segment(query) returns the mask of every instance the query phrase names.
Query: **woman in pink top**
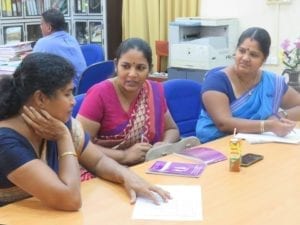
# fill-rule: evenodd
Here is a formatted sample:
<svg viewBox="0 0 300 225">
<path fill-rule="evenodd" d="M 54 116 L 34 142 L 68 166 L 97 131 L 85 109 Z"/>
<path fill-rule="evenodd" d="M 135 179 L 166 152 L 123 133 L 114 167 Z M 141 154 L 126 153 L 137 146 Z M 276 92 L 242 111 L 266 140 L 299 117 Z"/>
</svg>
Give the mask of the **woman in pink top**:
<svg viewBox="0 0 300 225">
<path fill-rule="evenodd" d="M 95 85 L 88 91 L 79 111 L 77 118 L 82 124 L 85 130 L 90 133 L 95 143 L 107 147 L 104 150 L 106 154 L 122 164 L 129 165 L 133 165 L 144 161 L 147 151 L 154 145 L 165 143 L 171 143 L 179 140 L 179 131 L 167 108 L 162 85 L 157 82 L 146 80 L 152 68 L 152 52 L 150 47 L 144 40 L 137 38 L 130 38 L 121 43 L 117 51 L 116 60 L 116 76 L 112 78 Z"/>
</svg>

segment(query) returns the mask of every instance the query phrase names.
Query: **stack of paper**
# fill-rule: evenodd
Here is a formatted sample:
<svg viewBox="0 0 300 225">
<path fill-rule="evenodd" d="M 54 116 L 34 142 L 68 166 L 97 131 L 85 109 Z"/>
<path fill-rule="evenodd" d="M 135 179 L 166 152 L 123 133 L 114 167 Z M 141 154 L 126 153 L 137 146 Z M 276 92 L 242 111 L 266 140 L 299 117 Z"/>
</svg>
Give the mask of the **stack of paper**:
<svg viewBox="0 0 300 225">
<path fill-rule="evenodd" d="M 31 42 L 27 41 L 29 42 L 21 42 L 14 44 L 12 44 L 0 45 L 0 61 L 9 61 L 20 60 L 20 56 L 26 53 L 27 52 L 32 51 Z"/>
<path fill-rule="evenodd" d="M 138 197 L 133 211 L 132 218 L 138 220 L 144 220 L 177 221 L 199 221 L 203 220 L 202 207 L 202 202 L 201 187 L 192 185 L 157 185 L 171 193 L 172 199 L 167 202 L 167 203 L 160 201 L 160 206 L 156 205 L 148 199 Z"/>
<path fill-rule="evenodd" d="M 4 62 L 0 61 L 0 75 L 9 75 L 13 74 L 17 67 L 20 63 L 22 61 L 14 61 Z"/>
<path fill-rule="evenodd" d="M 288 135 L 284 137 L 280 137 L 271 132 L 267 132 L 260 134 L 239 133 L 236 136 L 237 138 L 244 139 L 250 143 L 252 144 L 261 143 L 277 142 L 281 143 L 300 144 L 300 129 L 294 129 L 293 132 L 289 133 Z"/>
</svg>

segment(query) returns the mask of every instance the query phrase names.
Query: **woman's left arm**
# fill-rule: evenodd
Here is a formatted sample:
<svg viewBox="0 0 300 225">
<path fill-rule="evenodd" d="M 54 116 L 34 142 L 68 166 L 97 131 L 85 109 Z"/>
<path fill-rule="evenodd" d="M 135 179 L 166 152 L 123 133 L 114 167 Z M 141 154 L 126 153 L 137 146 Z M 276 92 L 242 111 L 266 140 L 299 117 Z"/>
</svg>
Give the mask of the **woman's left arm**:
<svg viewBox="0 0 300 225">
<path fill-rule="evenodd" d="M 288 88 L 282 99 L 281 108 L 284 109 L 285 113 L 281 113 L 282 115 L 282 117 L 284 117 L 288 119 L 296 121 L 300 121 L 300 93 L 295 90 L 294 88 L 290 87 L 288 87 Z"/>
</svg>

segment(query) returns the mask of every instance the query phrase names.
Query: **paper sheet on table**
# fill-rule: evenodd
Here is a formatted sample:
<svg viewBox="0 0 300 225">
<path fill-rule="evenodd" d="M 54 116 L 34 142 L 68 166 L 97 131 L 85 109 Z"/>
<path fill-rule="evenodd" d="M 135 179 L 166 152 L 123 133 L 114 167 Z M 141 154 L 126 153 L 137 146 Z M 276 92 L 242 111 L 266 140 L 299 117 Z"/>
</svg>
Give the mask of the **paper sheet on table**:
<svg viewBox="0 0 300 225">
<path fill-rule="evenodd" d="M 173 198 L 166 203 L 161 201 L 160 205 L 156 205 L 151 201 L 147 199 L 139 197 L 138 198 L 133 211 L 132 219 L 151 220 L 159 220 L 182 221 L 200 221 L 203 219 L 202 208 L 202 202 L 201 187 L 192 185 L 156 185 L 170 192 L 172 197 Z"/>
<path fill-rule="evenodd" d="M 250 143 L 252 144 L 261 143 L 277 142 L 281 143 L 300 144 L 300 129 L 294 129 L 293 132 L 289 133 L 287 136 L 283 137 L 279 137 L 274 134 L 275 133 L 269 132 L 265 132 L 261 134 L 253 134 L 243 133 L 239 133 L 235 136 L 238 138 L 244 139 Z"/>
</svg>

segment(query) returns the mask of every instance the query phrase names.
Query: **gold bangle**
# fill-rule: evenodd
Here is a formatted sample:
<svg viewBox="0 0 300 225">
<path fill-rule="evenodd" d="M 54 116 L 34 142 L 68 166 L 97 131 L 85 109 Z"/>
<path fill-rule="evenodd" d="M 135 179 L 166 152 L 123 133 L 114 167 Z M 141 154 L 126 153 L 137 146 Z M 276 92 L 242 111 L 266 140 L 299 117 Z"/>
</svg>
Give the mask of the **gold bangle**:
<svg viewBox="0 0 300 225">
<path fill-rule="evenodd" d="M 263 133 L 265 132 L 265 122 L 266 121 L 262 120 L 260 122 L 260 132 Z"/>
<path fill-rule="evenodd" d="M 70 151 L 62 153 L 59 157 L 59 159 L 63 158 L 65 156 L 70 155 L 74 155 L 72 156 L 77 157 L 77 154 L 75 152 Z"/>
</svg>

